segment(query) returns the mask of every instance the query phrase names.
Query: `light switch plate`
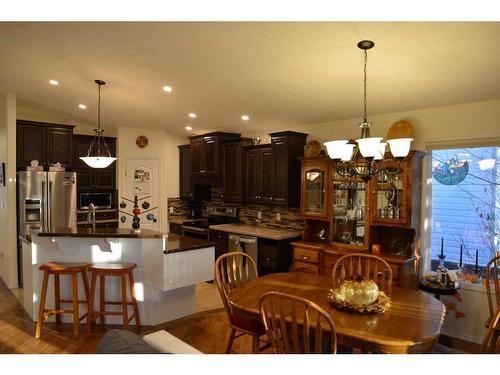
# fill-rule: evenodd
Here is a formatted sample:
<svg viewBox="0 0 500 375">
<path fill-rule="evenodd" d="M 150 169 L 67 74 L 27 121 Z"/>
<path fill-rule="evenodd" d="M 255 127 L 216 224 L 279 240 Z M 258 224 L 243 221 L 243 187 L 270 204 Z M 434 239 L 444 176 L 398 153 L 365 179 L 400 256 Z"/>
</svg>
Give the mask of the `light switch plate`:
<svg viewBox="0 0 500 375">
<path fill-rule="evenodd" d="M 262 219 L 262 212 L 260 211 L 257 212 L 257 217 L 258 219 Z"/>
<path fill-rule="evenodd" d="M 169 213 L 172 214 L 174 213 L 174 207 L 170 206 L 169 209 Z"/>
<path fill-rule="evenodd" d="M 276 219 L 279 223 L 281 220 L 281 216 L 280 212 L 277 212 L 276 215 Z"/>
</svg>

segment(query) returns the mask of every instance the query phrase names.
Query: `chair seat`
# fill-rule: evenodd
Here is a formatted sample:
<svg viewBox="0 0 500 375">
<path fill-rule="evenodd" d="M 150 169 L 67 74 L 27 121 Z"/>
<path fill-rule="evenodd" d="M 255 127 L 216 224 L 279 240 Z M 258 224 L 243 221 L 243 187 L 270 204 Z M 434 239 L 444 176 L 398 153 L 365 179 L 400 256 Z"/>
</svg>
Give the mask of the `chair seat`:
<svg viewBox="0 0 500 375">
<path fill-rule="evenodd" d="M 105 271 L 110 273 L 117 272 L 121 272 L 130 271 L 136 268 L 138 266 L 134 263 L 94 263 L 89 266 L 89 271 Z"/>
<path fill-rule="evenodd" d="M 56 262 L 51 262 L 43 264 L 42 264 L 39 269 L 43 271 L 62 272 L 78 272 L 82 271 L 87 268 L 90 264 L 85 262 L 74 263 Z"/>
<path fill-rule="evenodd" d="M 242 316 L 238 314 L 232 313 L 230 319 L 230 323 L 234 326 L 249 332 L 252 332 L 259 336 L 265 334 L 265 330 L 264 326 L 260 320 L 246 317 Z"/>
</svg>

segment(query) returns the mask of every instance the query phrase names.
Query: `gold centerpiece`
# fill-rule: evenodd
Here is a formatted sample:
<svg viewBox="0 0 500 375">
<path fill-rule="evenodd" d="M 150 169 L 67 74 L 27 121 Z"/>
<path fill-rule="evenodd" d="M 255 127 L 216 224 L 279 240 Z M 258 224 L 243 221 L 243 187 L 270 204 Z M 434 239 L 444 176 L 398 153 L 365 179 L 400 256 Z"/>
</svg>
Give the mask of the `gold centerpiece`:
<svg viewBox="0 0 500 375">
<path fill-rule="evenodd" d="M 372 280 L 368 279 L 364 279 L 361 275 L 357 275 L 354 279 L 343 281 L 339 288 L 334 289 L 330 289 L 328 296 L 328 300 L 336 307 L 352 311 L 364 313 L 378 313 L 386 311 L 390 306 L 390 298 L 386 296 L 384 292 L 380 291 L 376 283 Z"/>
</svg>

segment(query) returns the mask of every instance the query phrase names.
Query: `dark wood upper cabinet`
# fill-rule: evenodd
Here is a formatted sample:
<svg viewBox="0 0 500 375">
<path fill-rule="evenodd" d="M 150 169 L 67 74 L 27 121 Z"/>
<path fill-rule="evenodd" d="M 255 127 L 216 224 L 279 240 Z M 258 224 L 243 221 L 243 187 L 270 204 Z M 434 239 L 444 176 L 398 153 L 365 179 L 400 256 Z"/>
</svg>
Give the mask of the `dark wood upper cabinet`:
<svg viewBox="0 0 500 375">
<path fill-rule="evenodd" d="M 271 144 L 245 147 L 245 197 L 247 202 L 254 203 L 280 205 L 294 207 L 298 207 L 300 202 L 300 175 L 301 167 L 298 158 L 303 155 L 303 150 L 306 142 L 307 134 L 285 131 L 287 132 L 271 133 Z"/>
<path fill-rule="evenodd" d="M 180 172 L 179 181 L 179 196 L 182 198 L 190 198 L 192 193 L 191 178 L 191 144 L 184 145 L 178 146 L 179 150 L 179 174 Z"/>
<path fill-rule="evenodd" d="M 74 167 L 73 162 L 73 129 L 71 129 L 60 127 L 47 127 L 47 161 L 50 165 L 59 161 L 63 167 L 69 168 Z"/>
<path fill-rule="evenodd" d="M 87 155 L 90 146 L 95 136 L 81 135 L 73 135 L 73 164 L 77 173 L 77 188 L 78 192 L 90 192 L 94 191 L 99 192 L 114 192 L 116 189 L 116 161 L 106 168 L 92 168 L 78 158 Z M 110 137 L 103 137 L 110 150 L 111 156 L 116 157 L 116 138 Z"/>
<path fill-rule="evenodd" d="M 194 175 L 202 175 L 204 162 L 203 161 L 203 154 L 202 149 L 203 145 L 202 143 L 202 139 L 197 139 L 191 140 L 190 148 L 191 150 L 191 173 Z"/>
<path fill-rule="evenodd" d="M 239 139 L 240 134 L 219 132 L 214 132 L 198 136 L 190 137 L 191 151 L 191 158 L 192 176 L 203 177 L 211 177 L 214 179 L 206 182 L 211 182 L 215 184 L 219 184 L 219 180 L 222 170 L 222 150 L 221 143 L 225 141 Z"/>
<path fill-rule="evenodd" d="M 74 126 L 22 120 L 17 120 L 17 127 L 16 131 L 17 135 L 17 149 L 16 153 L 18 170 L 25 170 L 32 160 L 38 160 L 40 165 L 47 171 L 49 166 L 58 162 L 69 171 L 74 170 L 73 159 L 73 130 Z"/>
<path fill-rule="evenodd" d="M 235 141 L 222 142 L 222 199 L 226 202 L 240 203 L 243 199 L 243 146 L 251 144 L 251 140 L 247 139 L 239 139 Z"/>
<path fill-rule="evenodd" d="M 244 159 L 244 183 L 245 201 L 248 203 L 268 203 L 272 195 L 272 189 L 270 185 L 271 159 L 271 149 L 270 145 L 257 145 L 253 146 L 245 147 Z"/>
</svg>

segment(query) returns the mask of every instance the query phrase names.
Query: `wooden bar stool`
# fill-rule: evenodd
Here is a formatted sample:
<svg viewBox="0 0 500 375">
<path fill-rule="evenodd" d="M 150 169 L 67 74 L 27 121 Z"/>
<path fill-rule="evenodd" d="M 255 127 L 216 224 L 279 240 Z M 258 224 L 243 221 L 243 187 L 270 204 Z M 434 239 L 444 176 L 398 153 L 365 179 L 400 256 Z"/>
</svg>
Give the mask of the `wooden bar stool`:
<svg viewBox="0 0 500 375">
<path fill-rule="evenodd" d="M 138 266 L 133 263 L 97 263 L 91 265 L 88 269 L 91 274 L 91 285 L 89 299 L 89 305 L 86 330 L 86 335 L 90 334 L 92 322 L 98 317 L 101 329 L 104 329 L 105 319 L 105 315 L 122 315 L 123 319 L 123 328 L 127 329 L 130 322 L 135 318 L 136 328 L 138 331 L 141 325 L 138 306 L 135 294 L 133 270 Z M 111 276 L 120 277 L 121 283 L 121 301 L 105 301 L 105 280 L 106 276 Z M 94 311 L 94 300 L 96 292 L 97 277 L 99 277 L 99 294 L 100 296 L 99 311 Z M 122 311 L 106 311 L 106 305 L 122 305 Z M 127 275 L 129 280 L 130 292 L 132 301 L 127 303 Z M 129 304 L 133 306 L 133 313 L 129 318 L 128 309 Z"/>
<path fill-rule="evenodd" d="M 88 304 L 89 288 L 86 270 L 90 263 L 73 263 L 51 262 L 40 266 L 40 270 L 44 271 L 40 300 L 38 317 L 35 334 L 35 338 L 40 338 L 43 322 L 51 316 L 56 314 L 56 323 L 60 325 L 61 319 L 60 315 L 64 313 L 73 313 L 73 334 L 75 338 L 79 338 L 80 332 L 80 321 L 86 317 L 87 313 L 79 317 L 79 304 Z M 71 275 L 72 279 L 72 299 L 60 299 L 60 275 Z M 47 293 L 49 276 L 54 275 L 55 309 L 45 309 L 45 305 Z M 80 272 L 82 275 L 86 298 L 84 301 L 78 299 L 78 281 L 77 277 Z M 61 303 L 73 303 L 73 310 L 61 309 Z"/>
</svg>

